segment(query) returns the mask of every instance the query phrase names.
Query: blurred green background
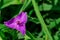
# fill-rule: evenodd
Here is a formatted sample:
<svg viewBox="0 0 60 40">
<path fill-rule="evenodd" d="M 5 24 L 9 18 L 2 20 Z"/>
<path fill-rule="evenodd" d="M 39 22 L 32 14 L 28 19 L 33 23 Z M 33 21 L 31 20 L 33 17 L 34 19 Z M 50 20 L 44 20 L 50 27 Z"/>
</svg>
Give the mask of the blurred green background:
<svg viewBox="0 0 60 40">
<path fill-rule="evenodd" d="M 35 15 L 38 15 L 34 13 L 36 13 L 34 9 L 35 9 L 33 5 L 33 3 L 32 0 L 1 0 L 0 3 L 0 40 L 51 40 L 48 38 L 48 34 L 45 34 L 43 30 L 41 29 L 43 28 L 40 23 L 38 17 Z M 34 0 L 33 1 L 36 1 L 37 5 L 38 3 L 39 12 L 41 13 L 41 17 L 42 16 L 44 21 L 47 26 L 46 28 L 47 28 L 51 35 L 53 39 L 54 40 L 60 40 L 60 0 Z M 18 14 L 20 14 L 18 13 L 23 11 L 26 11 L 28 16 L 28 20 L 26 24 L 26 29 L 27 31 L 25 36 L 24 36 L 19 32 L 17 30 L 11 29 L 7 27 L 4 25 L 4 21 L 10 20 L 11 18 Z M 36 9 L 36 11 L 37 11 L 37 10 Z"/>
</svg>

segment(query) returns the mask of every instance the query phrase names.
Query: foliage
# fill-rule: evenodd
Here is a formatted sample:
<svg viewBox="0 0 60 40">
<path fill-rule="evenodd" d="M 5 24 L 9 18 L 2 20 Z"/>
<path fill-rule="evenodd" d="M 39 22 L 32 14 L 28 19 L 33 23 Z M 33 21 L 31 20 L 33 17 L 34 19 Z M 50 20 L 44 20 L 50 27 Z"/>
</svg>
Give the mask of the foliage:
<svg viewBox="0 0 60 40">
<path fill-rule="evenodd" d="M 1 7 L 0 5 L 0 40 L 60 40 L 60 0 L 1 0 L 0 3 Z M 24 36 L 19 32 L 16 30 L 9 28 L 8 27 L 4 25 L 4 21 L 6 21 L 12 18 L 21 12 L 23 11 L 26 11 L 28 16 L 28 20 L 26 24 L 26 35 Z"/>
</svg>

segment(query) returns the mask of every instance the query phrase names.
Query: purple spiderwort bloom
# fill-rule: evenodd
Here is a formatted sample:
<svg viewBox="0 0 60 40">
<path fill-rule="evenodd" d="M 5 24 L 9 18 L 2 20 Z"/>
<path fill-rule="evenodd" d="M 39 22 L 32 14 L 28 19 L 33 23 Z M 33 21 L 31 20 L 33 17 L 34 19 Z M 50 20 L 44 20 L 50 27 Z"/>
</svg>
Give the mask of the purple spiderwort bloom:
<svg viewBox="0 0 60 40">
<path fill-rule="evenodd" d="M 18 30 L 19 31 L 24 35 L 26 34 L 26 29 L 25 25 L 27 21 L 27 13 L 25 12 L 21 12 L 21 13 L 17 15 L 17 16 L 13 18 L 8 21 L 5 21 L 4 23 L 7 27 Z"/>
</svg>

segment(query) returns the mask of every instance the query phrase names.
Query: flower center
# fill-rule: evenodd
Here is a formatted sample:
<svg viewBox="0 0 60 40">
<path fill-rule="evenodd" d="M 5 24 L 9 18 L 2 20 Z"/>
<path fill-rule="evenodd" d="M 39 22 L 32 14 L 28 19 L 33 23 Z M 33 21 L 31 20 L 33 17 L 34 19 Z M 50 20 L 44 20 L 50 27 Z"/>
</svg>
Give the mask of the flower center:
<svg viewBox="0 0 60 40">
<path fill-rule="evenodd" d="M 22 26 L 23 24 L 19 21 L 17 21 L 17 25 Z"/>
</svg>

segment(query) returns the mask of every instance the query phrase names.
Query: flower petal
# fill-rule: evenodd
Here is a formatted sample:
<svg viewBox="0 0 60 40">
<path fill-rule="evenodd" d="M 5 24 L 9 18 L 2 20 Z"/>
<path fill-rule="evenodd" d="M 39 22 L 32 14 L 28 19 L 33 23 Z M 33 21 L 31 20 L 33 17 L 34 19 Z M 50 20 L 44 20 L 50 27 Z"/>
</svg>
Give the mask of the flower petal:
<svg viewBox="0 0 60 40">
<path fill-rule="evenodd" d="M 4 24 L 7 24 L 8 25 L 13 23 L 15 18 L 13 18 L 9 20 L 4 22 Z"/>
<path fill-rule="evenodd" d="M 24 35 L 26 34 L 26 29 L 25 24 L 27 21 L 27 13 L 25 12 L 23 12 L 21 13 L 15 17 L 9 20 L 10 21 L 5 21 L 4 24 L 10 28 L 15 29 L 19 31 Z"/>
<path fill-rule="evenodd" d="M 27 13 L 25 12 L 20 13 L 17 17 L 16 15 L 16 19 L 20 21 L 22 23 L 26 23 L 27 21 Z"/>
<path fill-rule="evenodd" d="M 21 26 L 18 25 L 16 28 L 16 30 L 20 31 L 24 36 L 26 34 L 26 30 L 25 25 Z"/>
<path fill-rule="evenodd" d="M 22 23 L 26 23 L 27 21 L 27 13 L 25 12 L 24 11 L 23 15 L 20 20 L 21 20 Z"/>
<path fill-rule="evenodd" d="M 15 29 L 16 23 L 15 22 L 15 18 L 10 19 L 9 21 L 5 21 L 4 23 L 7 27 Z"/>
</svg>

